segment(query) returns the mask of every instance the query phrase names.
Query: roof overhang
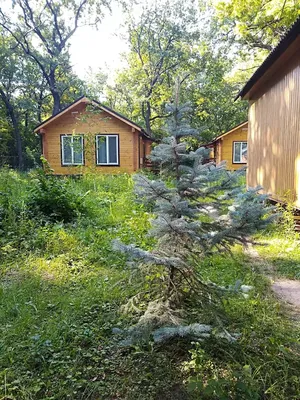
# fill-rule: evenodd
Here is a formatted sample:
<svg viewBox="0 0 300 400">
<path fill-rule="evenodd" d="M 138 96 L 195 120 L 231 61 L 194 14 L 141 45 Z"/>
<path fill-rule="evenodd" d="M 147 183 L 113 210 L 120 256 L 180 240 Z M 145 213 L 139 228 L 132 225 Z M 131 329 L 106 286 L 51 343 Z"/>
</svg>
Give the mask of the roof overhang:
<svg viewBox="0 0 300 400">
<path fill-rule="evenodd" d="M 92 100 L 86 97 L 87 96 L 82 96 L 76 100 L 71 104 L 63 109 L 57 114 L 52 116 L 34 128 L 34 133 L 44 133 L 45 129 L 48 125 L 56 120 L 80 104 L 84 103 L 85 104 L 91 104 L 110 115 L 114 117 L 128 125 L 134 130 L 138 132 L 144 137 L 149 140 L 154 141 L 144 130 L 143 128 L 124 116 L 108 107 L 103 105 L 96 100 Z"/>
<path fill-rule="evenodd" d="M 248 127 L 248 121 L 246 121 L 234 127 L 230 130 L 218 136 L 210 142 L 206 144 L 206 146 L 210 146 L 217 142 L 217 141 L 230 134 L 239 129 L 242 129 Z"/>
<path fill-rule="evenodd" d="M 291 59 L 300 48 L 300 18 L 298 18 L 288 32 L 255 72 L 242 89 L 236 97 L 235 100 L 239 98 L 250 100 L 253 96 L 253 94 L 259 91 L 262 85 L 266 85 L 275 74 L 283 67 L 287 66 L 287 61 Z"/>
</svg>

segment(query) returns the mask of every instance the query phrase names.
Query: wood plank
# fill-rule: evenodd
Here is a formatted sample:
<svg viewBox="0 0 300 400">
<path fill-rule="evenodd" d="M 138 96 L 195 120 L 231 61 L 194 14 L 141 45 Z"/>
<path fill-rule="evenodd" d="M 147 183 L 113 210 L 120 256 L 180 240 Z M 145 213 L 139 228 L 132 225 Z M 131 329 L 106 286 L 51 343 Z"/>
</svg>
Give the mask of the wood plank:
<svg viewBox="0 0 300 400">
<path fill-rule="evenodd" d="M 247 141 L 247 130 L 246 130 L 241 127 L 240 128 L 233 131 L 229 134 L 223 137 L 220 142 L 221 142 L 221 153 L 219 156 L 219 162 L 222 161 L 226 161 L 226 168 L 229 170 L 236 170 L 246 165 L 244 164 L 237 164 L 233 163 L 233 142 L 238 141 Z"/>
<path fill-rule="evenodd" d="M 300 56 L 299 52 L 293 56 L 292 64 L 287 64 L 279 80 L 274 79 L 271 85 L 266 92 L 257 99 L 252 101 L 249 111 L 248 159 L 248 175 L 247 180 L 248 186 L 253 187 L 260 185 L 264 188 L 264 192 L 269 194 L 273 197 L 294 202 L 295 206 L 300 206 L 300 112 Z"/>
</svg>

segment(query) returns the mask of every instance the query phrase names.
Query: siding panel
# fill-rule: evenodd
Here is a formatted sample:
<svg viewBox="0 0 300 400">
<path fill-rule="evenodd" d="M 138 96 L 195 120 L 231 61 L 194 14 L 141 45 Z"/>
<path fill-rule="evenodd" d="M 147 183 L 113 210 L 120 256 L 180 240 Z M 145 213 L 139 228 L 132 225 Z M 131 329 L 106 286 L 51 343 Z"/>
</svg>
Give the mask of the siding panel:
<svg viewBox="0 0 300 400">
<path fill-rule="evenodd" d="M 296 206 L 300 206 L 300 186 L 299 182 L 300 170 L 300 56 L 291 68 L 285 74 L 281 75 L 280 80 L 271 87 L 258 99 L 251 103 L 249 111 L 248 159 L 248 176 L 247 178 L 248 186 L 253 187 L 259 185 L 263 186 L 263 191 L 278 199 L 286 198 L 295 202 Z"/>
<path fill-rule="evenodd" d="M 217 164 L 222 161 L 226 161 L 226 168 L 229 170 L 236 170 L 242 168 L 247 164 L 239 164 L 233 163 L 233 142 L 238 141 L 247 141 L 247 131 L 246 126 L 235 130 L 222 138 L 218 142 L 217 146 L 216 159 Z"/>
<path fill-rule="evenodd" d="M 47 159 L 51 167 L 56 174 L 79 174 L 87 172 L 95 172 L 108 173 L 127 172 L 132 173 L 138 168 L 138 137 L 139 133 L 123 122 L 103 111 L 96 113 L 88 113 L 85 109 L 85 105 L 81 103 L 75 108 L 55 120 L 47 126 L 46 131 L 43 135 L 44 149 L 44 155 Z M 96 134 L 119 134 L 119 146 L 120 166 L 96 166 L 95 141 Z M 60 137 L 63 134 L 84 134 L 84 144 L 85 166 L 62 166 L 61 158 Z"/>
</svg>

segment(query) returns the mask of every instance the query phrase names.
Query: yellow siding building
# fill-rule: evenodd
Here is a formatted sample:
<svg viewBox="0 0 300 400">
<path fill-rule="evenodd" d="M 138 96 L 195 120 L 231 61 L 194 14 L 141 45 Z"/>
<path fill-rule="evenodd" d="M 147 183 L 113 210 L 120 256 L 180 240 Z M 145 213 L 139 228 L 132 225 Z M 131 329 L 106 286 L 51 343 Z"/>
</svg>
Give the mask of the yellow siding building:
<svg viewBox="0 0 300 400">
<path fill-rule="evenodd" d="M 229 170 L 236 170 L 246 165 L 247 165 L 247 155 L 248 141 L 247 137 L 248 131 L 248 122 L 243 122 L 245 123 L 240 124 L 232 129 L 220 135 L 207 145 L 207 147 L 211 148 L 211 153 L 210 158 L 218 164 L 223 161 L 227 162 L 226 163 L 226 168 Z"/>
<path fill-rule="evenodd" d="M 147 165 L 147 157 L 151 151 L 152 140 L 141 127 L 113 110 L 85 97 L 82 97 L 56 115 L 51 117 L 35 128 L 35 132 L 42 136 L 42 149 L 43 155 L 49 163 L 55 174 L 80 174 L 90 171 L 102 173 L 133 172 Z"/>
</svg>

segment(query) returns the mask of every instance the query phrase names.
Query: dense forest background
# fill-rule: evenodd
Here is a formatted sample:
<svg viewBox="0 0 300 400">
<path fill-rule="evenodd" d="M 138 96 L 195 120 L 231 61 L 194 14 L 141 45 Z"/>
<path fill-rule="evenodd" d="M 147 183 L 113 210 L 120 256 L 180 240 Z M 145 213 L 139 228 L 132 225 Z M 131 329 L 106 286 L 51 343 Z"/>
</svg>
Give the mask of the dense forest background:
<svg viewBox="0 0 300 400">
<path fill-rule="evenodd" d="M 142 125 L 148 133 L 155 137 L 160 137 L 169 116 L 165 108 L 166 103 L 172 101 L 173 86 L 178 82 L 181 86 L 181 101 L 190 103 L 191 109 L 189 116 L 191 125 L 201 132 L 203 143 L 247 119 L 247 103 L 234 100 L 240 88 L 287 31 L 300 14 L 300 3 L 296 0 L 229 0 L 171 1 L 165 0 L 145 6 L 140 14 L 135 16 L 135 5 L 123 1 L 124 23 L 129 50 L 124 56 L 126 60 L 125 67 L 117 72 L 113 84 L 109 83 L 109 72 L 100 70 L 93 74 L 84 82 L 73 72 L 70 54 L 70 40 L 77 30 L 84 25 L 93 25 L 96 29 L 106 13 L 110 12 L 111 0 L 15 0 L 11 9 L 6 4 L 0 7 L 0 166 L 6 165 L 23 170 L 31 168 L 39 163 L 40 149 L 39 137 L 33 133 L 33 128 L 44 119 L 54 114 L 83 94 L 99 100 Z"/>
</svg>

